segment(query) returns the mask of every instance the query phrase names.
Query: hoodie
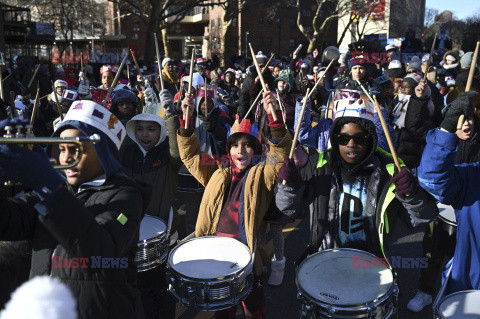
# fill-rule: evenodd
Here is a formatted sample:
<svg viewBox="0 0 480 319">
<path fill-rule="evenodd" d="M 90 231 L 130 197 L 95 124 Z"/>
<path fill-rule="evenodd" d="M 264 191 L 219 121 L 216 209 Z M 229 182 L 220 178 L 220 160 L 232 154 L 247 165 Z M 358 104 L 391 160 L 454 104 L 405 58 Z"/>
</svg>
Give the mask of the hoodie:
<svg viewBox="0 0 480 319">
<path fill-rule="evenodd" d="M 127 123 L 126 128 L 127 134 L 133 142 L 122 146 L 120 150 L 120 157 L 124 172 L 129 176 L 139 182 L 147 185 L 151 188 L 153 196 L 145 212 L 151 215 L 159 217 L 168 222 L 170 209 L 176 195 L 177 176 L 181 163 L 178 152 L 175 132 L 178 127 L 178 117 L 169 117 L 165 120 L 156 115 L 144 113 L 135 116 Z M 154 147 L 147 151 L 141 145 L 138 141 L 135 135 L 135 127 L 137 121 L 150 121 L 158 123 L 161 129 L 160 137 Z"/>
</svg>

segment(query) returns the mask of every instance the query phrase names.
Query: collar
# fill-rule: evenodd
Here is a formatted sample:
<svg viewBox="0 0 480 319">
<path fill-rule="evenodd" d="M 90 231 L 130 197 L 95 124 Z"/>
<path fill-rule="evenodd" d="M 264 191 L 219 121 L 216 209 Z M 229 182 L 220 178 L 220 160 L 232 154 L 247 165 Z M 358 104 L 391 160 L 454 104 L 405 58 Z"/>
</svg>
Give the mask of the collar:
<svg viewBox="0 0 480 319">
<path fill-rule="evenodd" d="M 79 186 L 77 193 L 78 193 L 88 188 L 93 187 L 103 186 L 106 180 L 106 176 L 107 175 L 103 174 L 94 179 Z"/>
</svg>

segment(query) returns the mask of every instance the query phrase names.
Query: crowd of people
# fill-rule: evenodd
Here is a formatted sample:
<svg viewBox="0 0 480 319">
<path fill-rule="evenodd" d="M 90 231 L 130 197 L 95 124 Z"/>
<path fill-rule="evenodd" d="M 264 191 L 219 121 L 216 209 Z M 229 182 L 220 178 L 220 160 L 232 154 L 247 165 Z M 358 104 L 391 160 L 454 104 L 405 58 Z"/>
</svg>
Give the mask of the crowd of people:
<svg viewBox="0 0 480 319">
<path fill-rule="evenodd" d="M 417 292 L 406 307 L 416 313 L 432 303 L 435 296 L 434 285 L 445 257 L 450 258 L 447 293 L 480 288 L 480 196 L 477 192 L 480 174 L 480 94 L 479 69 L 475 68 L 471 91 L 465 92 L 474 52 L 446 51 L 440 62 L 423 53 L 402 62 L 395 46 L 387 45 L 388 61 L 373 63 L 359 55 L 342 54 L 333 63 L 317 50 L 309 54 L 270 58 L 259 51 L 254 57 L 257 63 L 240 57 L 225 67 L 199 57 L 193 61 L 177 61 L 166 56 L 159 64 L 138 69 L 128 61 L 129 68 L 87 63 L 79 68 L 40 63 L 33 79 L 39 93 L 30 94 L 24 75 L 10 63 L 2 70 L 4 99 L 0 101 L 0 129 L 7 135 L 31 124 L 34 137 L 101 137 L 97 144 L 83 139 L 83 155 L 76 166 L 59 171 L 54 169 L 48 157 L 56 157 L 61 165 L 73 163 L 79 155 L 77 145 L 64 143 L 46 149 L 39 145 L 29 148 L 0 143 L 0 164 L 2 180 L 13 182 L 13 186 L 2 186 L 0 205 L 0 308 L 6 307 L 0 318 L 20 318 L 19 294 L 9 295 L 29 277 L 52 276 L 71 291 L 76 307 L 71 307 L 71 296 L 58 318 L 175 318 L 176 301 L 168 291 L 165 263 L 148 271 L 138 272 L 134 263 L 142 217 L 146 214 L 158 217 L 171 226 L 166 244 L 172 248 L 185 238 L 213 235 L 235 238 L 254 252 L 252 292 L 241 303 L 245 318 L 267 318 L 263 285 L 281 286 L 286 263 L 282 228 L 296 219 L 310 219 L 310 239 L 302 258 L 332 248 L 355 248 L 388 260 L 391 232 L 397 221 L 426 229 L 422 247 L 429 266 L 422 270 Z M 444 252 L 436 244 L 438 202 L 454 207 L 457 226 L 455 250 Z M 126 260 L 125 267 L 94 267 L 93 257 Z M 215 312 L 215 318 L 236 318 L 237 306 Z M 273 240 L 272 256 L 264 249 L 267 231 Z M 365 94 L 375 96 L 379 105 L 372 103 Z M 292 141 L 298 126 L 298 140 Z M 394 165 L 398 155 L 400 166 Z"/>
</svg>

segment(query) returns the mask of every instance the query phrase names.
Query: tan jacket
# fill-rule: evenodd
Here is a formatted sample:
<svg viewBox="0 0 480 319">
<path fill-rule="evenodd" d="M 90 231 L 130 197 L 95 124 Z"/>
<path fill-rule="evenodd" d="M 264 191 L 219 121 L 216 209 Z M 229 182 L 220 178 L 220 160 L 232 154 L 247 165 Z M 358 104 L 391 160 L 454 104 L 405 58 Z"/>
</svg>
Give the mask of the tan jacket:
<svg viewBox="0 0 480 319">
<path fill-rule="evenodd" d="M 251 167 L 245 182 L 244 197 L 245 229 L 248 246 L 252 252 L 255 248 L 257 243 L 256 256 L 254 263 L 254 271 L 256 275 L 261 275 L 263 265 L 269 264 L 269 257 L 257 239 L 262 221 L 274 195 L 274 187 L 277 180 L 278 172 L 290 150 L 293 139 L 284 126 L 277 129 L 272 129 L 272 138 L 281 139 L 280 143 L 274 144 L 269 141 L 270 149 L 267 160 Z M 191 136 L 187 137 L 177 134 L 178 145 L 181 159 L 189 171 L 205 188 L 196 225 L 195 236 L 215 235 L 224 198 L 228 186 L 232 179 L 232 169 L 213 165 L 202 165 L 202 156 L 199 149 L 199 144 L 194 132 Z"/>
</svg>

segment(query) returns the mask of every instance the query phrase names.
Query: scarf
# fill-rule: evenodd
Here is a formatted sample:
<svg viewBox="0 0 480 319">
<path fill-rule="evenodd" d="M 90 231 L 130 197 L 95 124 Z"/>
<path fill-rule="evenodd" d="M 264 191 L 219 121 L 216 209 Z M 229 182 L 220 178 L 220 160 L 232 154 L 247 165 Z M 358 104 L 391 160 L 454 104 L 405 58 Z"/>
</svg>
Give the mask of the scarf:
<svg viewBox="0 0 480 319">
<path fill-rule="evenodd" d="M 405 127 L 405 118 L 408 106 L 411 96 L 412 95 L 404 95 L 403 93 L 399 93 L 398 98 L 399 102 L 396 105 L 393 110 L 393 123 L 396 127 L 400 129 Z"/>
</svg>

